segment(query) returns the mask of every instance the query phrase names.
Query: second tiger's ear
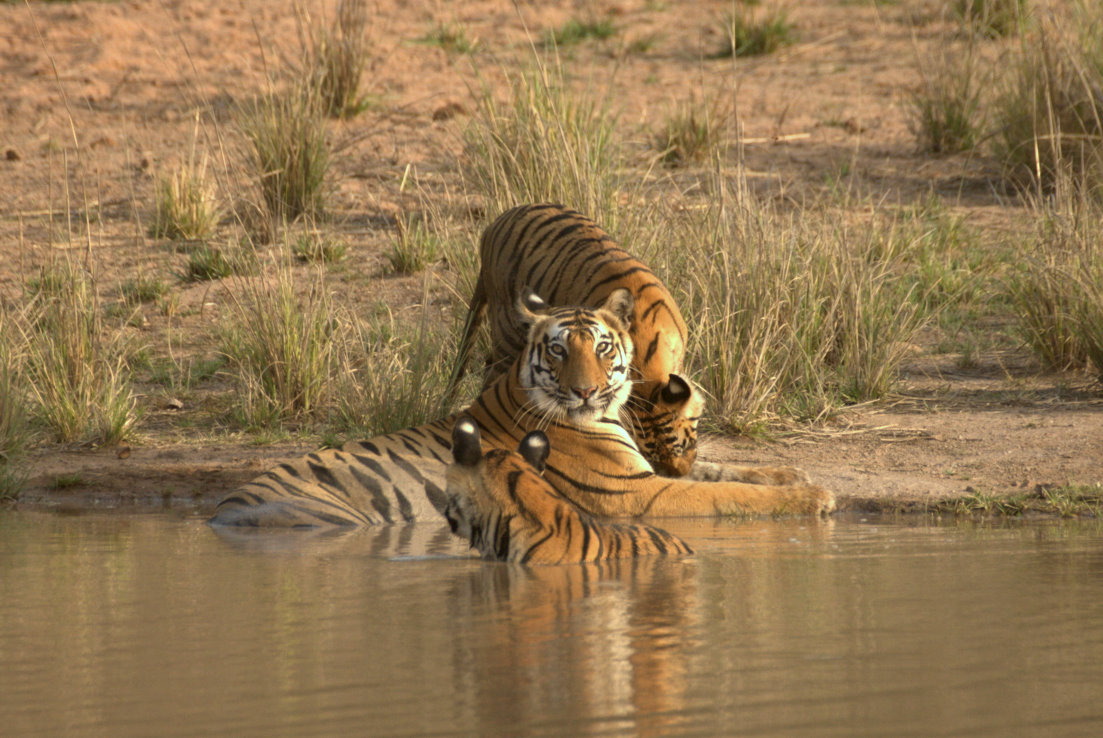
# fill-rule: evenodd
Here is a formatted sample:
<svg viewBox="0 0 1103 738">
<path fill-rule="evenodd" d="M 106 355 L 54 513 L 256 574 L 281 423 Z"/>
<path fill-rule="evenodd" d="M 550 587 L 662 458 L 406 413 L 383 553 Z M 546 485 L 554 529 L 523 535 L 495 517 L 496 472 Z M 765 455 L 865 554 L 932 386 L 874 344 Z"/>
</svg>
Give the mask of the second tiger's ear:
<svg viewBox="0 0 1103 738">
<path fill-rule="evenodd" d="M 601 308 L 611 313 L 621 320 L 627 328 L 631 325 L 635 299 L 627 288 L 620 288 L 613 291 L 606 299 Z"/>
<path fill-rule="evenodd" d="M 550 448 L 550 441 L 542 431 L 531 431 L 521 440 L 518 451 L 526 461 L 540 473 L 543 473 Z"/>
<path fill-rule="evenodd" d="M 455 423 L 452 433 L 452 453 L 454 461 L 461 466 L 472 467 L 478 465 L 482 458 L 482 454 L 479 429 L 474 420 L 467 416 L 461 416 Z"/>
</svg>

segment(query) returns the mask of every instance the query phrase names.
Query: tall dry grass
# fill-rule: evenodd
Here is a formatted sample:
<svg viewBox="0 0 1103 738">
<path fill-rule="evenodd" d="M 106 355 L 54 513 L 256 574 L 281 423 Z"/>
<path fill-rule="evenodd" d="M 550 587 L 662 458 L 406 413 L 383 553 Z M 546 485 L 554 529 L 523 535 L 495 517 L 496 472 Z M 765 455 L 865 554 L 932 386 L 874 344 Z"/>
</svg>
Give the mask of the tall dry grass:
<svg viewBox="0 0 1103 738">
<path fill-rule="evenodd" d="M 623 158 L 616 135 L 616 118 L 592 89 L 576 91 L 557 57 L 535 57 L 531 64 L 509 75 L 508 101 L 499 101 L 488 84 L 476 91 L 478 107 L 471 125 L 465 131 L 466 148 L 462 173 L 469 190 L 484 196 L 488 213 L 498 214 L 521 203 L 558 202 L 586 213 L 611 227 L 617 227 L 620 211 L 616 199 Z"/>
<path fill-rule="evenodd" d="M 191 147 L 187 157 L 177 168 L 157 179 L 155 194 L 155 210 L 149 230 L 151 236 L 155 238 L 202 240 L 212 236 L 218 224 L 221 214 L 213 178 L 210 173 L 208 156 L 198 148 L 199 136 L 199 121 L 197 116 L 196 125 Z"/>
<path fill-rule="evenodd" d="M 737 5 L 733 3 L 732 10 L 725 19 L 725 29 L 728 41 L 727 46 L 717 54 L 721 57 L 742 57 L 769 54 L 795 41 L 795 29 L 788 19 L 786 11 L 779 6 L 765 7 L 756 7 L 760 3 L 745 3 Z"/>
<path fill-rule="evenodd" d="M 757 431 L 777 421 L 815 422 L 825 420 L 846 405 L 882 398 L 896 385 L 899 364 L 909 354 L 911 339 L 929 316 L 908 279 L 905 255 L 910 244 L 894 224 L 852 225 L 827 210 L 782 215 L 752 197 L 737 180 L 732 192 L 716 182 L 718 198 L 707 206 L 670 216 L 671 251 L 681 255 L 668 272 L 666 281 L 692 325 L 689 352 L 690 373 L 712 398 L 709 409 L 718 428 L 745 433 Z"/>
<path fill-rule="evenodd" d="M 437 419 L 453 411 L 446 403 L 444 392 L 449 376 L 450 362 L 456 351 L 456 331 L 429 306 L 427 291 L 422 304 L 401 318 L 389 310 L 381 310 L 375 315 L 355 323 L 352 335 L 356 351 L 351 354 L 343 390 L 337 406 L 337 425 L 349 434 L 363 437 L 391 432 Z M 468 401 L 475 395 L 473 390 L 465 397 Z"/>
<path fill-rule="evenodd" d="M 984 138 L 986 125 L 983 93 L 989 82 L 986 70 L 978 56 L 976 44 L 971 42 L 963 51 L 939 44 L 917 60 L 917 68 L 921 77 L 920 86 L 911 95 L 909 124 L 922 150 L 937 154 L 972 150 Z"/>
<path fill-rule="evenodd" d="M 237 423 L 249 429 L 268 429 L 289 424 L 307 428 L 327 427 L 344 433 L 371 436 L 421 424 L 449 412 L 442 402 L 449 352 L 455 349 L 446 323 L 433 313 L 427 293 L 417 318 L 400 320 L 387 309 L 367 318 L 358 315 L 338 297 L 321 269 L 315 269 L 307 283 L 286 264 L 274 267 L 255 280 L 242 281 L 234 291 L 233 305 L 220 327 L 220 347 L 238 392 L 234 416 Z"/>
<path fill-rule="evenodd" d="M 0 302 L 0 501 L 17 497 L 27 477 L 26 452 L 31 436 L 27 403 L 27 391 L 21 369 L 25 364 L 25 345 L 21 339 L 25 332 L 24 317 L 20 311 L 7 308 Z"/>
<path fill-rule="evenodd" d="M 270 428 L 284 421 L 307 421 L 319 418 L 333 402 L 337 391 L 334 381 L 343 360 L 343 315 L 335 304 L 319 272 L 304 289 L 297 289 L 296 280 L 289 267 L 282 265 L 256 279 L 239 281 L 231 294 L 231 308 L 220 326 L 220 345 L 237 388 L 238 402 L 234 413 L 239 423 L 248 428 Z"/>
<path fill-rule="evenodd" d="M 116 444 L 129 436 L 136 421 L 136 402 L 131 387 L 127 357 L 129 350 L 122 332 L 106 324 L 92 277 L 81 266 L 67 262 L 57 262 L 43 268 L 29 307 L 26 374 L 35 414 L 59 442 L 88 442 L 100 445 Z"/>
<path fill-rule="evenodd" d="M 1054 195 L 1038 197 L 1031 202 L 1038 226 L 1036 234 L 1025 244 L 1024 258 L 1016 266 L 1008 284 L 1023 340 L 1044 364 L 1055 369 L 1090 367 L 1103 378 L 1103 203 L 1090 189 L 1063 176 L 1058 179 Z"/>
<path fill-rule="evenodd" d="M 1103 188 L 1103 8 L 1097 4 L 1077 3 L 1066 14 L 1051 13 L 1040 17 L 1035 29 L 1020 35 L 1020 48 L 1011 62 L 993 106 L 995 153 L 1004 164 L 1010 178 L 1021 183 L 1038 183 L 1051 188 L 1058 178 L 1067 174 L 1091 188 Z"/>
<path fill-rule="evenodd" d="M 659 152 L 659 161 L 668 166 L 677 166 L 711 160 L 720 153 L 728 141 L 728 136 L 734 116 L 730 105 L 722 99 L 711 102 L 707 100 L 699 101 L 692 97 L 677 106 L 667 115 L 663 126 L 654 139 L 654 146 Z"/>
<path fill-rule="evenodd" d="M 325 115 L 312 90 L 299 87 L 283 92 L 269 91 L 244 107 L 238 121 L 248 147 L 247 160 L 250 172 L 257 185 L 263 217 L 278 223 L 289 223 L 300 218 L 319 220 L 324 217 L 331 185 L 329 180 L 330 148 L 326 138 Z"/>
<path fill-rule="evenodd" d="M 586 212 L 662 277 L 692 325 L 689 372 L 714 399 L 708 408 L 718 427 L 741 432 L 754 431 L 778 420 L 820 421 L 846 405 L 883 397 L 896 385 L 898 367 L 910 349 L 909 340 L 932 314 L 933 306 L 919 298 L 929 287 L 916 284 L 906 253 L 915 240 L 895 223 L 854 227 L 824 208 L 783 216 L 749 194 L 739 166 L 726 163 L 723 137 L 709 134 L 701 144 L 700 156 L 712 164 L 700 188 L 711 195 L 706 201 L 687 202 L 680 197 L 636 206 L 638 192 L 627 193 L 616 174 L 621 159 L 614 138 L 614 117 L 564 84 L 561 68 L 540 66 L 515 80 L 506 104 L 485 96 L 468 136 L 468 187 L 486 198 L 489 218 L 520 202 L 559 201 Z"/>
<path fill-rule="evenodd" d="M 975 33 L 988 38 L 1011 36 L 1021 31 L 1029 15 L 1029 7 L 1026 0 L 955 0 L 951 7 L 954 14 L 965 26 Z"/>
<path fill-rule="evenodd" d="M 330 27 L 314 22 L 308 17 L 304 19 L 303 35 L 302 84 L 316 100 L 324 113 L 332 117 L 350 117 L 365 111 L 368 99 L 359 93 L 363 75 L 370 62 L 370 51 L 367 34 L 372 11 L 365 0 L 342 0 L 337 5 L 336 16 Z"/>
</svg>

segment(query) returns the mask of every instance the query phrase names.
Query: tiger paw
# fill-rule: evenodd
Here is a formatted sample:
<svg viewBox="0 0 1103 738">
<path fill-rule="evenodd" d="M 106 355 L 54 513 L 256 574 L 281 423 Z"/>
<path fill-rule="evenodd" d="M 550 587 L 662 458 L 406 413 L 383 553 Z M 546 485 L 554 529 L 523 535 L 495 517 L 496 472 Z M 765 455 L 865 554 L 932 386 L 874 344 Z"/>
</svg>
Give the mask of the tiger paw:
<svg viewBox="0 0 1103 738">
<path fill-rule="evenodd" d="M 808 488 L 815 491 L 811 495 L 814 508 L 811 512 L 824 516 L 828 515 L 835 511 L 837 506 L 835 496 L 831 491 L 817 486 L 812 486 Z"/>
<path fill-rule="evenodd" d="M 776 513 L 783 514 L 828 515 L 836 509 L 836 502 L 834 494 L 830 491 L 822 487 L 814 485 L 795 485 L 789 488 L 793 491 L 781 501 Z"/>
</svg>

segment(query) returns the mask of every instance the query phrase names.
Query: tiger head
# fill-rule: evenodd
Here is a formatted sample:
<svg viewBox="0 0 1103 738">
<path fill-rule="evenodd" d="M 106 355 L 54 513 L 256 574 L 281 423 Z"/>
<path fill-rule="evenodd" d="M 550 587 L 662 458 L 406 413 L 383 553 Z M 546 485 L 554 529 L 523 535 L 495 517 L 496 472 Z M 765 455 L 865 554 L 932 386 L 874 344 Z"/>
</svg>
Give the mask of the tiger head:
<svg viewBox="0 0 1103 738">
<path fill-rule="evenodd" d="M 652 465 L 657 474 L 674 477 L 684 476 L 689 473 L 697 455 L 697 426 L 704 407 L 704 402 L 701 390 L 688 380 L 677 374 L 671 373 L 666 383 L 656 382 L 638 384 L 629 401 L 632 412 L 628 414 L 631 424 L 631 432 L 642 454 Z"/>
<path fill-rule="evenodd" d="M 594 423 L 604 418 L 617 419 L 631 392 L 630 364 L 633 348 L 627 329 L 627 321 L 635 301 L 627 289 L 615 290 L 600 308 L 550 307 L 528 290 L 523 291 L 517 305 L 519 316 L 528 327 L 528 341 L 521 360 L 520 381 L 537 412 L 551 420 L 566 420 L 578 425 Z"/>
<path fill-rule="evenodd" d="M 478 425 L 469 417 L 460 417 L 454 425 L 452 435 L 452 450 L 454 462 L 447 470 L 444 514 L 454 534 L 466 540 L 486 558 L 508 560 L 518 541 L 511 541 L 511 529 L 518 525 L 525 528 L 524 519 L 534 516 L 554 519 L 554 514 L 540 509 L 531 509 L 533 501 L 550 503 L 558 497 L 541 475 L 550 449 L 548 438 L 542 431 L 532 431 L 521 440 L 517 453 L 497 448 L 482 454 Z"/>
</svg>

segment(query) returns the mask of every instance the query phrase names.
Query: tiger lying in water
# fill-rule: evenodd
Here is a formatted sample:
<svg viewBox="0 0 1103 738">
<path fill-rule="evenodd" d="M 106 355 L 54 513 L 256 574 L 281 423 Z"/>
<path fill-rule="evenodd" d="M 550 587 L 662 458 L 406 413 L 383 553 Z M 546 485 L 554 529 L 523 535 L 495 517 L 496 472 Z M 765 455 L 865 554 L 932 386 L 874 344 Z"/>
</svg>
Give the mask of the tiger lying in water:
<svg viewBox="0 0 1103 738">
<path fill-rule="evenodd" d="M 482 454 L 477 423 L 462 416 L 454 426 L 452 438 L 453 464 L 448 467 L 444 514 L 453 532 L 467 541 L 486 559 L 535 564 L 590 562 L 647 555 L 685 555 L 693 552 L 684 541 L 660 529 L 641 523 L 613 523 L 599 520 L 580 510 L 557 491 L 541 476 L 549 452 L 548 437 L 540 431 L 532 431 L 522 439 L 517 452 L 495 449 Z"/>
<path fill-rule="evenodd" d="M 501 215 L 484 231 L 480 246 L 481 265 L 447 394 L 450 399 L 466 371 L 475 343 L 475 333 L 485 318 L 490 326 L 491 344 L 483 387 L 508 370 L 525 346 L 528 329 L 513 307 L 529 290 L 551 305 L 578 305 L 597 308 L 617 289 L 629 289 L 635 301 L 627 327 L 636 349 L 632 362 L 634 386 L 624 419 L 641 451 L 660 475 L 683 476 L 689 473 L 696 457 L 697 425 L 704 405 L 701 393 L 681 374 L 687 337 L 686 323 L 670 293 L 648 267 L 623 249 L 592 219 L 558 204 L 521 205 Z"/>
<path fill-rule="evenodd" d="M 463 412 L 477 423 L 486 447 L 512 450 L 530 430 L 544 430 L 551 444 L 545 476 L 558 492 L 589 514 L 599 516 L 696 516 L 726 514 L 816 514 L 830 512 L 836 506 L 831 492 L 805 483 L 803 473 L 794 470 L 716 465 L 715 483 L 658 477 L 617 418 L 631 390 L 630 368 L 632 344 L 624 321 L 632 308 L 631 294 L 620 289 L 597 310 L 574 307 L 551 308 L 534 313 L 522 302 L 516 308 L 529 326 L 527 346 L 508 374 L 501 376 Z M 314 453 L 279 466 L 229 494 L 218 505 L 211 523 L 274 526 L 358 525 L 437 519 L 446 507 L 444 475 L 450 459 L 450 434 L 456 415 L 415 428 Z M 770 484 L 743 483 L 742 478 Z"/>
</svg>

